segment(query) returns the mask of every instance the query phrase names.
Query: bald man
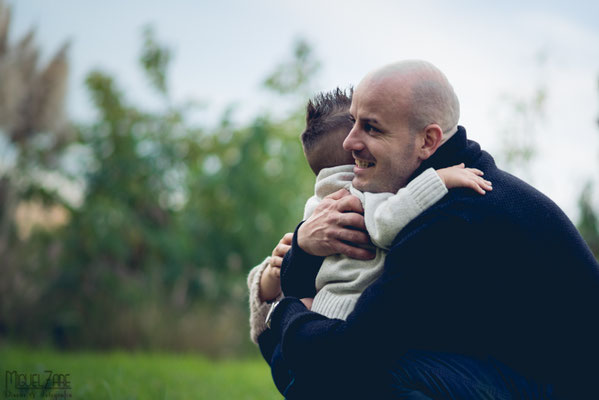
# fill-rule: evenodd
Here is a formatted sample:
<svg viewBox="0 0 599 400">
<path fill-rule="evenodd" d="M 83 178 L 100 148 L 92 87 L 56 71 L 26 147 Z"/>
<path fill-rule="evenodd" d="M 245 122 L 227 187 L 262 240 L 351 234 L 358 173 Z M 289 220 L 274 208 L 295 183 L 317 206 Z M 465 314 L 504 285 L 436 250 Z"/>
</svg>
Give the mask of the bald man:
<svg viewBox="0 0 599 400">
<path fill-rule="evenodd" d="M 459 105 L 456 95 L 443 73 L 426 61 L 406 61 L 384 67 L 367 75 L 355 90 L 350 111 L 355 124 L 343 144 L 356 160 L 353 184 L 359 190 L 373 192 L 395 192 L 427 168 L 444 168 L 464 161 L 467 167 L 480 169 L 494 185 L 494 190 L 483 197 L 462 189 L 453 190 L 400 232 L 386 258 L 383 275 L 364 292 L 346 321 L 328 319 L 307 309 L 301 299 L 314 296 L 314 278 L 324 256 L 341 253 L 360 259 L 369 256 L 358 244 L 366 243 L 360 201 L 342 190 L 323 200 L 310 218 L 299 225 L 282 267 L 281 280 L 286 299 L 274 304 L 266 324 L 271 327 L 258 338 L 262 353 L 271 366 L 274 378 L 287 398 L 404 398 L 415 399 L 460 398 L 599 398 L 595 380 L 599 373 L 599 266 L 572 223 L 550 199 L 522 181 L 496 167 L 493 158 L 476 143 L 467 139 L 465 128 L 458 127 Z"/>
</svg>

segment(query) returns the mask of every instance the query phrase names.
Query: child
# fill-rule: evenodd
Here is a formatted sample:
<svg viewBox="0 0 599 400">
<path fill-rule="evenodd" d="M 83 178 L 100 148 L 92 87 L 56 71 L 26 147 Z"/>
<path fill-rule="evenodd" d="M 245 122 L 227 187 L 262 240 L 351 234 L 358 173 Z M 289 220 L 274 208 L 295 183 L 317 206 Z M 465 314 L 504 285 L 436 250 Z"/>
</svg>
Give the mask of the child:
<svg viewBox="0 0 599 400">
<path fill-rule="evenodd" d="M 342 148 L 342 143 L 352 127 L 348 114 L 352 96 L 347 96 L 344 91 L 338 89 L 330 93 L 319 94 L 307 104 L 307 127 L 302 136 L 302 144 L 307 161 L 316 175 L 315 195 L 306 202 L 304 220 L 310 216 L 320 201 L 326 196 L 344 188 L 348 190 L 362 202 L 366 227 L 376 253 L 375 258 L 370 260 L 357 260 L 339 254 L 326 257 L 316 278 L 315 285 L 317 292 L 312 304 L 312 310 L 331 318 L 345 319 L 352 310 L 359 296 L 382 272 L 386 254 L 398 232 L 420 214 L 443 197 L 451 187 L 469 187 L 483 194 L 488 190 L 492 190 L 491 183 L 481 178 L 482 171 L 466 168 L 463 164 L 438 170 L 429 169 L 425 171 L 396 193 L 363 193 L 352 187 L 354 158 Z M 249 276 L 251 319 L 251 338 L 255 341 L 264 328 L 264 319 L 269 308 L 266 303 L 281 297 L 280 282 L 280 265 L 284 254 L 291 244 L 291 235 L 287 234 L 273 252 L 273 256 L 251 271 Z"/>
</svg>

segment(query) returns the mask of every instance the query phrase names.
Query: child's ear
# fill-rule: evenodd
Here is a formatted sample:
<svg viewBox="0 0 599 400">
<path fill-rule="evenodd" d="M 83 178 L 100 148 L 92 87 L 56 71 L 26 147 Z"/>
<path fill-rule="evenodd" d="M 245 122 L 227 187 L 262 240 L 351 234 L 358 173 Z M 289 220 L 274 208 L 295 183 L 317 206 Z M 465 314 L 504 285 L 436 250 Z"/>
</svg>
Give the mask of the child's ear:
<svg viewBox="0 0 599 400">
<path fill-rule="evenodd" d="M 438 148 L 441 144 L 443 136 L 443 132 L 438 124 L 431 124 L 427 125 L 421 133 L 422 137 L 421 144 L 418 150 L 420 159 L 425 160 L 434 154 Z"/>
</svg>

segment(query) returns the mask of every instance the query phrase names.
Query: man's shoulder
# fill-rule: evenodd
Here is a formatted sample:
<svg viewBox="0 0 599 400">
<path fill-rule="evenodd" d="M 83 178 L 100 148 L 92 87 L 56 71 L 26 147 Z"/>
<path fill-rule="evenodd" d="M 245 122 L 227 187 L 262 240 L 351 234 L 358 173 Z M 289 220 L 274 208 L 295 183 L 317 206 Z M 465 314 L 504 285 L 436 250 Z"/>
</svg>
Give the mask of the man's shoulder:
<svg viewBox="0 0 599 400">
<path fill-rule="evenodd" d="M 496 167 L 485 171 L 485 178 L 490 180 L 493 184 L 493 191 L 489 192 L 483 196 L 475 197 L 471 201 L 480 206 L 473 208 L 484 215 L 488 215 L 503 220 L 507 220 L 520 227 L 527 227 L 531 225 L 542 225 L 546 228 L 551 225 L 560 226 L 570 226 L 571 222 L 563 211 L 555 202 L 542 192 L 523 180 Z"/>
<path fill-rule="evenodd" d="M 504 218 L 515 218 L 519 220 L 524 217 L 528 219 L 542 216 L 545 218 L 552 215 L 562 218 L 566 216 L 556 203 L 540 191 L 525 181 L 497 167 L 490 156 L 484 150 L 479 160 L 469 167 L 478 168 L 484 172 L 484 178 L 492 182 L 493 190 L 481 195 L 468 188 L 457 188 L 451 189 L 446 197 L 438 203 L 437 208 L 431 208 L 430 212 L 441 212 L 459 215 L 470 221 L 480 218 L 486 219 L 495 217 Z"/>
<path fill-rule="evenodd" d="M 528 232 L 539 230 L 553 231 L 558 230 L 572 232 L 574 226 L 563 211 L 548 197 L 527 183 L 511 174 L 498 168 L 481 157 L 480 161 L 471 166 L 483 170 L 485 178 L 493 182 L 493 190 L 481 195 L 468 188 L 452 188 L 445 197 L 424 212 L 403 229 L 393 242 L 397 244 L 400 240 L 415 237 L 424 232 L 438 231 L 447 235 L 455 234 L 470 235 L 494 235 L 493 230 Z"/>
</svg>

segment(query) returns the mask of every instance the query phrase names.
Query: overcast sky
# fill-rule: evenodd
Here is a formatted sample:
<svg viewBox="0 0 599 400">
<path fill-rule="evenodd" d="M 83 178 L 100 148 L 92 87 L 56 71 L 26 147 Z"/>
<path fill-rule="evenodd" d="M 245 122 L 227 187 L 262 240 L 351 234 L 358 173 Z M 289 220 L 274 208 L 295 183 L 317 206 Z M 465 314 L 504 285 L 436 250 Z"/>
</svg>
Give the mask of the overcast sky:
<svg viewBox="0 0 599 400">
<path fill-rule="evenodd" d="M 461 124 L 467 128 L 469 136 L 493 154 L 499 152 L 501 132 L 512 122 L 505 119 L 505 96 L 530 99 L 538 87 L 545 86 L 548 96 L 543 124 L 529 127 L 539 147 L 539 154 L 527 179 L 557 202 L 572 218 L 576 218 L 576 200 L 582 184 L 589 179 L 599 180 L 599 130 L 596 124 L 599 111 L 599 1 L 510 1 L 494 2 L 470 1 L 304 1 L 249 1 L 65 0 L 5 0 L 13 9 L 12 39 L 36 26 L 37 39 L 47 59 L 68 38 L 71 42 L 70 54 L 71 68 L 68 110 L 71 117 L 79 121 L 93 119 L 93 112 L 83 87 L 84 75 L 93 68 L 100 68 L 114 75 L 127 97 L 139 103 L 152 106 L 144 77 L 140 74 L 137 61 L 141 44 L 141 31 L 144 24 L 153 24 L 160 40 L 175 51 L 169 78 L 171 92 L 175 100 L 198 99 L 207 101 L 206 124 L 212 123 L 228 104 L 238 103 L 240 121 L 264 109 L 273 108 L 272 99 L 260 87 L 261 82 L 277 63 L 289 57 L 295 38 L 304 37 L 311 43 L 323 67 L 318 78 L 318 89 L 324 90 L 356 83 L 371 69 L 399 59 L 419 58 L 431 61 L 447 74 L 461 101 Z"/>
</svg>

